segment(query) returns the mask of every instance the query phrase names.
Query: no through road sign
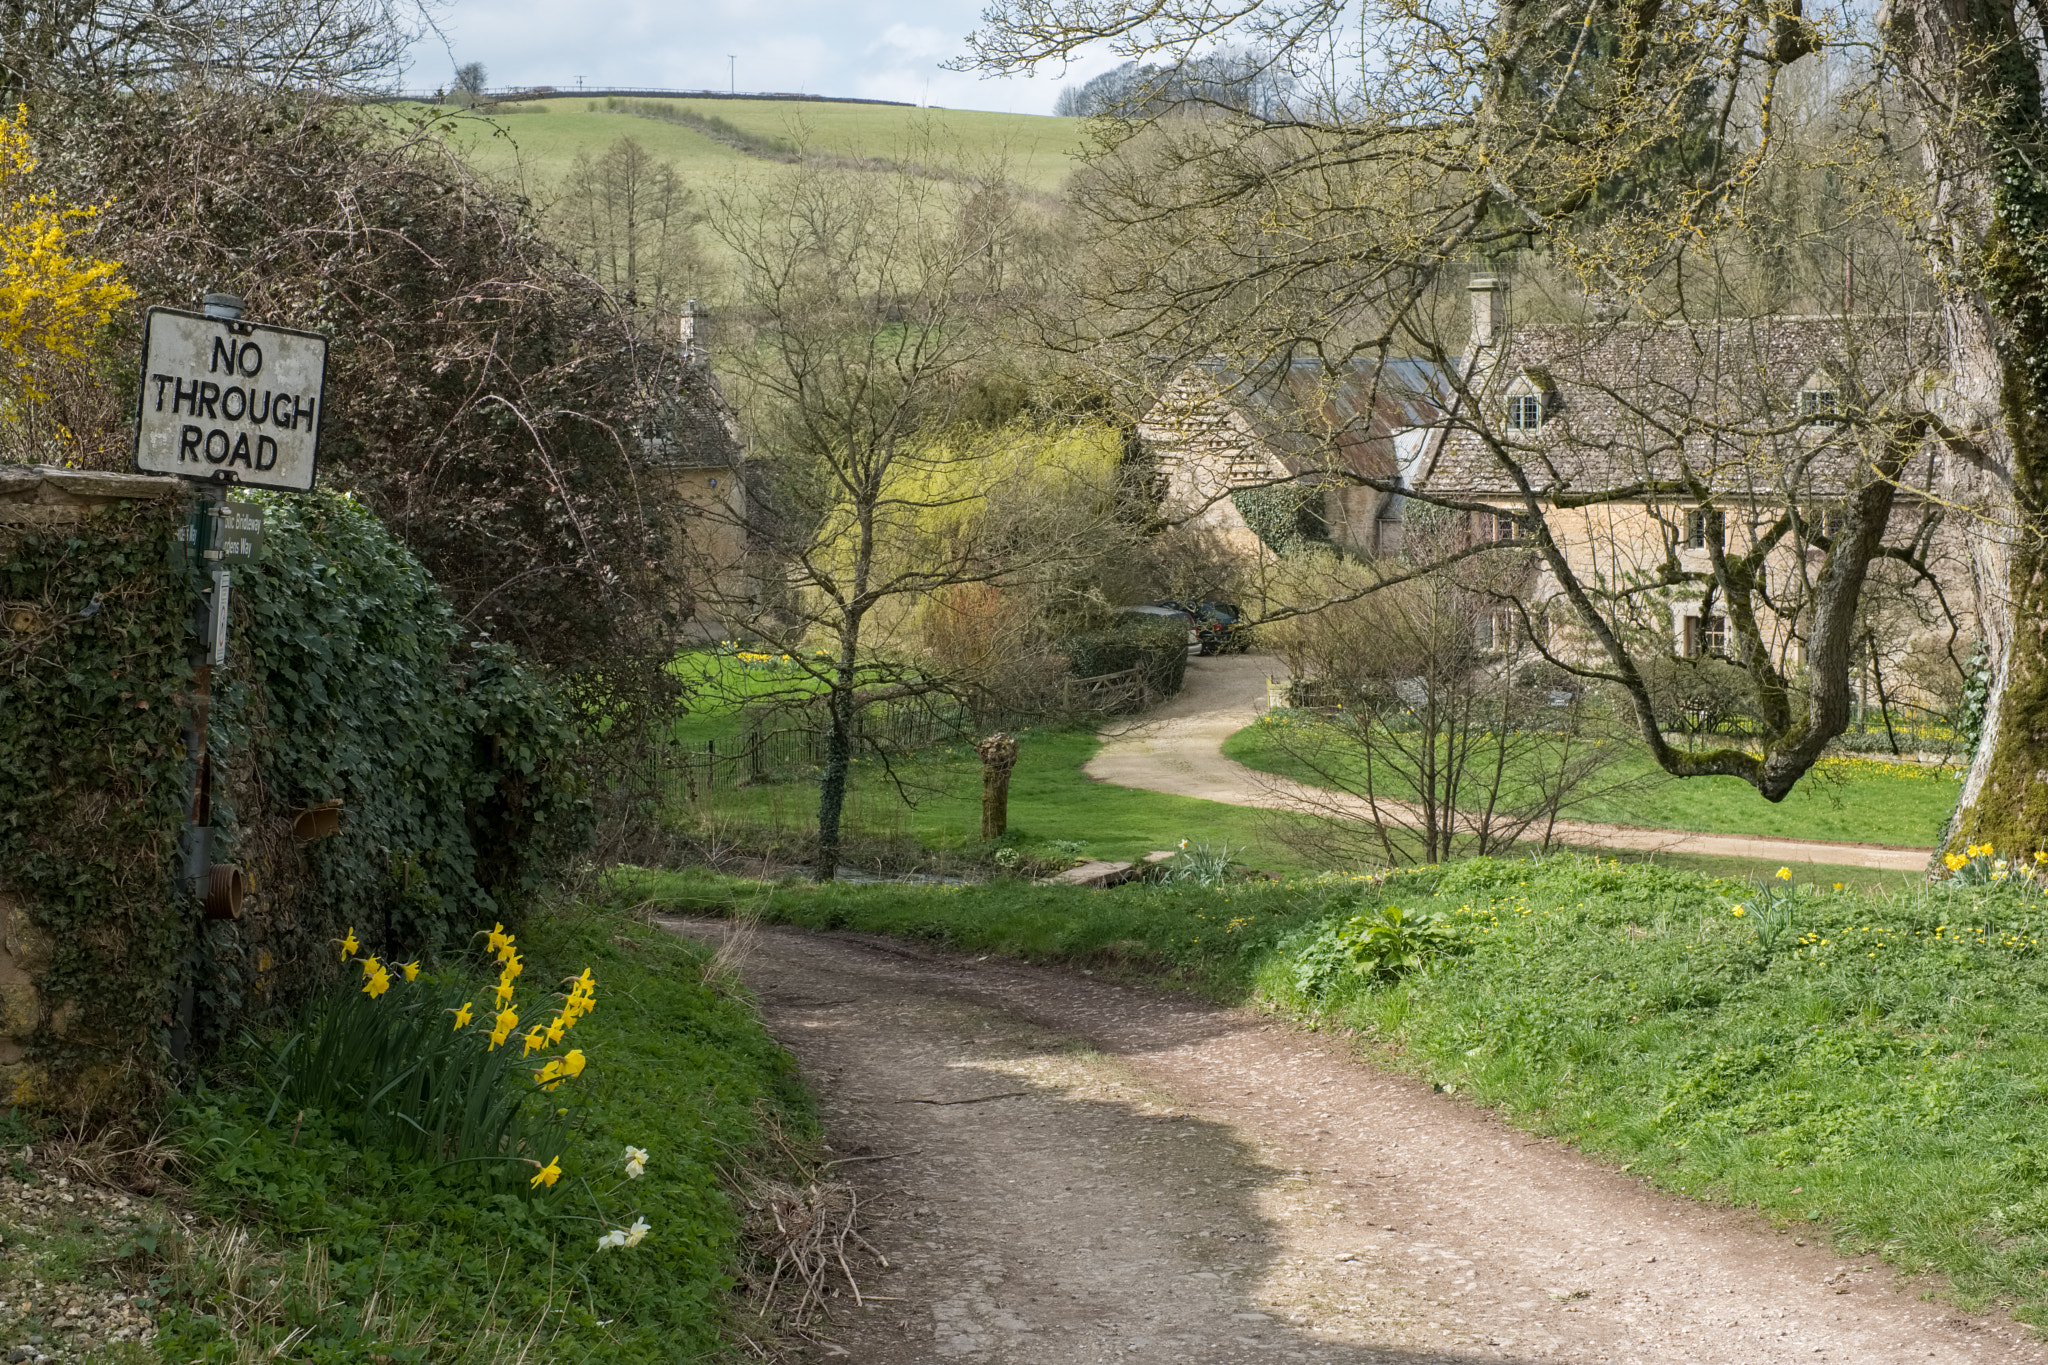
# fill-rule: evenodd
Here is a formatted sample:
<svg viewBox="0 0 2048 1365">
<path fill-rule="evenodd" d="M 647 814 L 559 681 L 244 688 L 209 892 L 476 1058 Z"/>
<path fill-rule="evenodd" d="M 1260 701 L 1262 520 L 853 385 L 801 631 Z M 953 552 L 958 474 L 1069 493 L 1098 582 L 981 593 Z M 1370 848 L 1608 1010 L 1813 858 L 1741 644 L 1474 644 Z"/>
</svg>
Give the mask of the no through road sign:
<svg viewBox="0 0 2048 1365">
<path fill-rule="evenodd" d="M 149 309 L 145 324 L 145 353 L 136 432 L 135 467 L 142 472 L 211 479 L 227 475 L 245 485 L 307 492 L 314 485 L 323 404 L 327 339 L 317 334 L 157 307 Z"/>
</svg>

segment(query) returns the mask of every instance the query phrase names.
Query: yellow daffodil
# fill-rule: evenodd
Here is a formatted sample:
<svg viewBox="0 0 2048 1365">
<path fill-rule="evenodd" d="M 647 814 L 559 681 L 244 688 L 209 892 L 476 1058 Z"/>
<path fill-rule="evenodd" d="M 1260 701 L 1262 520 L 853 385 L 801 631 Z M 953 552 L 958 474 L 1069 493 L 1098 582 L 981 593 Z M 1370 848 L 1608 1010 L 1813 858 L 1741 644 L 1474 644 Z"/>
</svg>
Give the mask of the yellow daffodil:
<svg viewBox="0 0 2048 1365">
<path fill-rule="evenodd" d="M 505 1008 L 495 1018 L 490 1039 L 490 1048 L 494 1049 L 504 1043 L 518 1024 L 518 1015 L 513 1009 Z"/>
<path fill-rule="evenodd" d="M 567 1022 L 563 1016 L 559 1015 L 548 1024 L 546 1031 L 546 1041 L 549 1046 L 558 1045 L 562 1040 L 569 1026 Z"/>
<path fill-rule="evenodd" d="M 1944 861 L 1950 872 L 1956 872 L 1966 865 L 1969 859 L 1961 855 L 1951 853 L 1944 856 Z"/>
<path fill-rule="evenodd" d="M 380 996 L 389 989 L 391 982 L 389 973 L 379 966 L 362 988 L 364 993 L 374 999 Z"/>
<path fill-rule="evenodd" d="M 523 962 L 515 952 L 509 956 L 504 958 L 500 979 L 509 980 L 517 978 L 523 971 Z"/>
<path fill-rule="evenodd" d="M 366 979 L 384 970 L 378 959 L 372 956 L 359 959 Z"/>
<path fill-rule="evenodd" d="M 1844 884 L 1839 882 L 1833 883 L 1833 890 L 1840 891 L 1844 889 Z"/>
<path fill-rule="evenodd" d="M 508 1006 L 514 993 L 514 988 L 511 983 L 502 981 L 494 988 L 495 1000 L 495 1005 L 501 1009 Z"/>
<path fill-rule="evenodd" d="M 1789 882 L 1792 878 L 1789 867 L 1781 866 L 1775 875 L 1778 879 Z"/>
<path fill-rule="evenodd" d="M 506 944 L 511 941 L 504 931 L 502 923 L 494 923 L 493 929 L 487 934 L 487 949 L 495 954 Z"/>
<path fill-rule="evenodd" d="M 406 982 L 416 981 L 421 971 L 420 965 L 417 960 L 402 965 L 402 969 Z"/>
<path fill-rule="evenodd" d="M 559 1084 L 562 1078 L 560 1061 L 551 1059 L 540 1071 L 534 1073 L 536 1081 L 541 1089 L 552 1092 Z"/>
<path fill-rule="evenodd" d="M 544 1025 L 535 1025 L 528 1032 L 526 1036 L 522 1056 L 526 1056 L 545 1047 L 547 1040 L 547 1031 Z"/>
<path fill-rule="evenodd" d="M 1734 906 L 1731 913 L 1736 917 L 1740 917 L 1744 916 L 1746 912 L 1745 907 L 1741 905 Z"/>
<path fill-rule="evenodd" d="M 474 1016 L 473 1006 L 466 1001 L 459 1009 L 450 1012 L 455 1015 L 453 1031 L 459 1031 L 470 1023 Z"/>
<path fill-rule="evenodd" d="M 579 1077 L 585 1068 L 586 1058 L 580 1050 L 572 1049 L 562 1059 L 562 1073 L 570 1078 Z"/>
<path fill-rule="evenodd" d="M 518 954 L 511 935 L 506 935 L 497 952 L 497 957 L 500 962 L 510 965 L 519 961 Z"/>
<path fill-rule="evenodd" d="M 530 1187 L 538 1188 L 543 1186 L 552 1187 L 563 1174 L 559 1164 L 559 1154 L 546 1165 L 540 1168 L 530 1182 Z"/>
<path fill-rule="evenodd" d="M 347 932 L 345 938 L 339 941 L 341 956 L 344 962 L 353 956 L 361 946 L 351 927 Z"/>
</svg>

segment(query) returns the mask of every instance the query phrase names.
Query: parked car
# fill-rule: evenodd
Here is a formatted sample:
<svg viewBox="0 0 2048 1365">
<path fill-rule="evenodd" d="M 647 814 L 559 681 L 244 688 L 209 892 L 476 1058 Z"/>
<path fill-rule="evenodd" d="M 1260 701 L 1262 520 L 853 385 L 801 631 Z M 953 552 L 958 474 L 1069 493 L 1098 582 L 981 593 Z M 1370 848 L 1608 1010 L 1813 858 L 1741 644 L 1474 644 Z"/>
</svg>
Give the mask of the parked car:
<svg viewBox="0 0 2048 1365">
<path fill-rule="evenodd" d="M 1158 605 L 1176 609 L 1186 614 L 1192 622 L 1201 655 L 1248 652 L 1252 644 L 1251 629 L 1242 623 L 1242 610 L 1234 604 L 1212 601 L 1185 603 L 1168 601 Z"/>
</svg>

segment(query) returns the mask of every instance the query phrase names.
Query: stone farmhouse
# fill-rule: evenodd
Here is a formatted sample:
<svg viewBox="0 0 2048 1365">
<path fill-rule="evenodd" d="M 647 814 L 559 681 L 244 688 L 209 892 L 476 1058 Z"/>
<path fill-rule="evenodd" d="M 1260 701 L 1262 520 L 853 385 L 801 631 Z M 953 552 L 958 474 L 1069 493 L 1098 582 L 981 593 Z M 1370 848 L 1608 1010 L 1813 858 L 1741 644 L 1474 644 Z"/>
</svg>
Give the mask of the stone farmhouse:
<svg viewBox="0 0 2048 1365">
<path fill-rule="evenodd" d="M 1710 538 L 1739 555 L 1789 507 L 1825 530 L 1844 496 L 1869 478 L 1866 429 L 1837 417 L 1900 405 L 1944 358 L 1927 316 L 1790 316 L 1653 323 L 1601 318 L 1573 324 L 1509 324 L 1506 282 L 1485 276 L 1471 282 L 1472 322 L 1463 355 L 1447 366 L 1403 359 L 1359 364 L 1330 378 L 1318 365 L 1248 381 L 1217 366 L 1194 366 L 1177 378 L 1138 429 L 1157 464 L 1167 515 L 1214 529 L 1250 551 L 1258 544 L 1231 491 L 1284 478 L 1319 488 L 1333 544 L 1361 556 L 1400 552 L 1419 518 L 1441 529 L 1444 515 L 1390 489 L 1422 490 L 1464 503 L 1457 534 L 1506 541 L 1523 532 L 1525 480 L 1576 576 L 1610 603 L 1617 621 L 1644 637 L 1668 632 L 1672 655 L 1722 654 L 1729 644 L 1725 614 L 1702 585 L 1651 586 L 1671 561 L 1688 573 L 1708 570 Z M 1906 691 L 1918 657 L 1967 653 L 1972 636 L 1963 526 L 1914 491 L 1939 487 L 1941 453 L 1931 445 L 1917 451 L 1903 475 L 1888 543 L 1909 536 L 1936 576 L 1873 595 L 1869 650 L 1883 683 Z M 1764 565 L 1767 645 L 1790 668 L 1800 664 L 1793 623 L 1821 553 L 1786 536 Z M 1560 590 L 1550 574 L 1533 563 L 1520 599 L 1540 606 Z M 1504 609 L 1488 630 L 1520 629 L 1520 614 Z M 1347 473 L 1373 478 L 1382 489 L 1347 485 Z M 1696 490 L 1681 496 L 1662 490 L 1677 482 Z"/>
</svg>

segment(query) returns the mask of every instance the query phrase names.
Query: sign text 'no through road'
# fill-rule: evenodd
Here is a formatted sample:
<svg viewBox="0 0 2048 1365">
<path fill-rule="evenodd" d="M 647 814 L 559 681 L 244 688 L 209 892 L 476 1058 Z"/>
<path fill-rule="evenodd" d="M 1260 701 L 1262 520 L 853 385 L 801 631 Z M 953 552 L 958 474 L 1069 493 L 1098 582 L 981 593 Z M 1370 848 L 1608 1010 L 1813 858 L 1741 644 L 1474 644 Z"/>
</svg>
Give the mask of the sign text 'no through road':
<svg viewBox="0 0 2048 1365">
<path fill-rule="evenodd" d="M 135 465 L 138 471 L 206 479 L 226 473 L 245 485 L 305 491 L 313 487 L 321 423 L 327 340 L 318 334 L 152 307 L 145 322 L 145 354 L 136 432 Z"/>
</svg>

